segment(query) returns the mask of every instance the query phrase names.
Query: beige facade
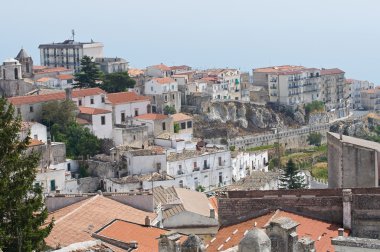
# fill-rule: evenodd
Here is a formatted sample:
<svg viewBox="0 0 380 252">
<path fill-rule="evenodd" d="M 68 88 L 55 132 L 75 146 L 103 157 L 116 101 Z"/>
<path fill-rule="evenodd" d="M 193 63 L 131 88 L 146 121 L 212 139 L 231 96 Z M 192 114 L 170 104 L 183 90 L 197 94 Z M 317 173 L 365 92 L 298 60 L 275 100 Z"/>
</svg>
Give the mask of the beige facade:
<svg viewBox="0 0 380 252">
<path fill-rule="evenodd" d="M 360 106 L 365 109 L 368 110 L 379 110 L 380 108 L 380 89 L 378 88 L 374 89 L 364 90 L 360 92 Z"/>
</svg>

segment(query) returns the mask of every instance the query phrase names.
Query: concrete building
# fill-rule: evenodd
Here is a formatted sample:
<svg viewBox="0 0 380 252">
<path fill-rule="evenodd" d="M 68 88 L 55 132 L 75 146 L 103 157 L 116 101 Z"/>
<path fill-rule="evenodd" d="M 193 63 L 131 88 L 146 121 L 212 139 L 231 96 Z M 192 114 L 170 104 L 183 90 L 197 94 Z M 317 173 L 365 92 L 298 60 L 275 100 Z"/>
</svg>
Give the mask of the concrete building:
<svg viewBox="0 0 380 252">
<path fill-rule="evenodd" d="M 173 120 L 174 126 L 174 133 L 177 135 L 176 138 L 179 139 L 182 137 L 184 141 L 185 140 L 191 141 L 193 136 L 193 117 L 190 116 L 182 113 L 177 113 L 170 116 Z M 178 131 L 176 133 L 176 126 Z"/>
<path fill-rule="evenodd" d="M 103 57 L 103 44 L 98 42 L 79 42 L 72 40 L 66 40 L 63 42 L 57 43 L 43 44 L 39 45 L 40 53 L 40 59 L 41 65 L 45 66 L 54 67 L 64 67 L 75 70 L 75 72 L 78 72 L 80 68 L 80 62 L 83 56 L 88 56 L 94 58 L 94 59 Z"/>
<path fill-rule="evenodd" d="M 181 94 L 178 90 L 178 83 L 174 79 L 167 77 L 162 78 L 154 78 L 150 80 L 145 83 L 145 87 L 144 94 L 151 98 L 152 113 L 163 113 L 166 106 L 174 107 L 177 113 L 181 111 Z"/>
<path fill-rule="evenodd" d="M 347 136 L 329 132 L 327 136 L 328 146 L 328 188 L 345 188 L 368 187 L 380 187 L 380 182 L 379 177 L 380 169 L 379 158 L 380 144 L 378 143 Z"/>
<path fill-rule="evenodd" d="M 362 107 L 361 102 L 361 92 L 364 91 L 374 89 L 374 83 L 372 83 L 368 81 L 364 81 L 352 79 L 348 79 L 347 82 L 350 83 L 351 87 L 351 93 L 350 93 L 352 104 L 352 108 L 356 109 Z"/>
<path fill-rule="evenodd" d="M 199 187 L 203 187 L 206 191 L 231 184 L 232 180 L 231 153 L 225 150 L 216 148 L 203 148 L 199 150 L 185 150 L 181 153 L 170 153 L 167 158 L 167 174 L 175 178 L 179 183 L 179 187 L 185 187 L 195 191 Z"/>
<path fill-rule="evenodd" d="M 127 72 L 128 70 L 128 62 L 124 59 L 116 57 L 114 58 L 106 58 L 102 57 L 104 58 L 95 58 L 95 62 L 99 67 L 101 71 L 107 74 L 109 74 L 119 72 Z"/>
<path fill-rule="evenodd" d="M 112 139 L 113 135 L 112 111 L 104 109 L 85 107 L 81 106 L 79 109 L 79 114 L 76 116 L 81 119 L 80 123 L 86 126 L 95 136 L 101 139 Z"/>
<path fill-rule="evenodd" d="M 159 114 L 147 113 L 149 114 L 144 114 L 134 117 L 134 121 L 133 119 L 134 124 L 139 125 L 144 125 L 148 126 L 148 135 L 151 137 L 156 137 L 162 134 L 168 133 L 170 135 L 174 133 L 174 128 L 173 119 L 167 115 Z"/>
<path fill-rule="evenodd" d="M 360 91 L 360 101 L 359 108 L 362 108 L 368 110 L 380 110 L 380 87 L 376 87 L 376 88 L 365 90 Z"/>
<path fill-rule="evenodd" d="M 232 172 L 234 181 L 237 181 L 245 177 L 255 171 L 259 171 L 268 172 L 268 162 L 269 164 L 268 155 L 268 151 L 247 152 L 243 152 L 237 151 L 231 153 Z"/>
<path fill-rule="evenodd" d="M 158 65 L 148 66 L 146 69 L 145 74 L 150 77 L 159 78 L 171 77 L 172 72 L 171 68 L 162 63 Z"/>
</svg>

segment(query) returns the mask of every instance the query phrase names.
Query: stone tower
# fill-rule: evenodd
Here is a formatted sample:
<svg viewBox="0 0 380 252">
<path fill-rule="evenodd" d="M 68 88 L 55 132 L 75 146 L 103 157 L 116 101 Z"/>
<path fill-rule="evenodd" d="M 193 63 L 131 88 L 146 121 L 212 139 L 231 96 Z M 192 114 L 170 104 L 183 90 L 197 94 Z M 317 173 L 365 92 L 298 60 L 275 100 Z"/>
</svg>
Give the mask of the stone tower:
<svg viewBox="0 0 380 252">
<path fill-rule="evenodd" d="M 29 56 L 26 51 L 22 48 L 18 54 L 15 59 L 19 61 L 22 67 L 22 76 L 25 78 L 31 78 L 33 75 L 33 61 L 32 57 Z"/>
<path fill-rule="evenodd" d="M 0 79 L 5 80 L 17 80 L 22 79 L 22 67 L 18 60 L 10 58 L 11 59 L 7 59 L 4 61 L 2 66 L 0 66 Z"/>
</svg>

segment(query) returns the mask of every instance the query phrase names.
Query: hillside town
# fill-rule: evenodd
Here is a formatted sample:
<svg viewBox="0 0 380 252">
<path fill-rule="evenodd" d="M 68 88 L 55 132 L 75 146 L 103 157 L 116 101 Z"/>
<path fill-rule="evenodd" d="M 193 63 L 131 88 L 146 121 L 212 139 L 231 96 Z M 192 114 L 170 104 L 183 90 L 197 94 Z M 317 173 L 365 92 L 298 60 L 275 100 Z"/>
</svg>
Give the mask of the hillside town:
<svg viewBox="0 0 380 252">
<path fill-rule="evenodd" d="M 43 240 L 44 247 L 34 251 L 157 251 L 161 252 L 268 251 L 310 252 L 315 251 L 380 251 L 380 184 L 378 159 L 380 151 L 380 88 L 374 83 L 348 76 L 343 69 L 299 65 L 255 66 L 248 72 L 230 68 L 197 69 L 190 66 L 159 63 L 140 69 L 131 67 L 128 59 L 103 54 L 104 44 L 100 42 L 79 42 L 72 38 L 62 42 L 39 44 L 40 63 L 29 55 L 26 47 L 14 53 L 15 57 L 4 60 L 0 67 L 0 96 L 6 99 L 0 114 L 10 105 L 14 119 L 20 122 L 16 141 L 28 141 L 24 155 L 39 154 L 32 186 L 39 188 L 48 214 L 42 226 L 53 225 Z M 0 240 L 0 251 L 14 251 Z"/>
</svg>

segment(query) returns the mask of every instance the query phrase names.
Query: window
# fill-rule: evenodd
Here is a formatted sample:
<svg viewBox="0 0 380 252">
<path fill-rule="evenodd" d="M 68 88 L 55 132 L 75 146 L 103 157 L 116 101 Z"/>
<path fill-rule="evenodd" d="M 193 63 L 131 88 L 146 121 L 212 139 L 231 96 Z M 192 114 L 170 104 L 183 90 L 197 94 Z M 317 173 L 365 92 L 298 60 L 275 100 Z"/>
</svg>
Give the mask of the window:
<svg viewBox="0 0 380 252">
<path fill-rule="evenodd" d="M 175 96 L 176 95 L 172 94 L 172 99 L 175 100 Z"/>
<path fill-rule="evenodd" d="M 197 162 L 194 162 L 193 164 L 194 168 L 197 168 Z"/>
<path fill-rule="evenodd" d="M 164 97 L 164 101 L 167 102 L 168 100 L 168 98 L 166 94 Z"/>
<path fill-rule="evenodd" d="M 19 114 L 21 114 L 21 109 L 19 108 L 17 108 L 17 114 L 21 115 Z"/>
<path fill-rule="evenodd" d="M 105 103 L 105 96 L 101 96 L 101 102 L 104 103 Z"/>
<path fill-rule="evenodd" d="M 121 122 L 125 122 L 125 112 L 122 112 L 121 115 Z"/>
<path fill-rule="evenodd" d="M 181 129 L 186 129 L 186 124 L 187 123 L 183 122 L 181 124 Z"/>
<path fill-rule="evenodd" d="M 207 169 L 207 160 L 204 160 L 204 169 Z"/>
<path fill-rule="evenodd" d="M 221 172 L 219 172 L 219 183 L 222 184 L 223 184 L 223 173 Z"/>
<path fill-rule="evenodd" d="M 6 72 L 4 68 L 3 71 L 3 79 L 6 79 Z"/>
<path fill-rule="evenodd" d="M 161 163 L 157 163 L 156 166 L 158 172 L 162 171 L 161 170 Z"/>
<path fill-rule="evenodd" d="M 162 124 L 162 130 L 164 130 L 165 132 L 166 128 L 166 123 L 164 121 Z"/>
<path fill-rule="evenodd" d="M 91 104 L 94 104 L 94 98 L 91 98 L 90 101 Z"/>
<path fill-rule="evenodd" d="M 18 73 L 18 69 L 16 67 L 14 70 L 15 79 L 19 79 Z"/>
<path fill-rule="evenodd" d="M 29 109 L 30 113 L 33 113 L 34 111 L 34 110 L 33 106 L 30 106 Z"/>
<path fill-rule="evenodd" d="M 54 179 L 50 181 L 50 191 L 55 191 L 56 190 L 55 181 Z"/>
<path fill-rule="evenodd" d="M 134 112 L 135 116 L 138 116 L 139 115 L 137 107 Z"/>
<path fill-rule="evenodd" d="M 151 91 L 153 91 L 153 86 L 151 86 Z"/>
<path fill-rule="evenodd" d="M 192 121 L 188 121 L 187 124 L 187 128 L 192 128 Z"/>
<path fill-rule="evenodd" d="M 136 138 L 136 135 L 133 135 L 133 139 L 135 142 Z"/>
<path fill-rule="evenodd" d="M 82 100 L 80 98 L 78 101 L 78 106 L 82 106 Z"/>
<path fill-rule="evenodd" d="M 157 97 L 153 96 L 153 101 L 154 105 L 156 102 L 156 98 Z"/>
<path fill-rule="evenodd" d="M 38 140 L 38 135 L 36 133 L 34 136 L 35 141 L 36 140 Z"/>
<path fill-rule="evenodd" d="M 218 162 L 219 166 L 222 166 L 222 158 L 220 157 L 218 157 Z"/>
<path fill-rule="evenodd" d="M 105 125 L 106 124 L 106 120 L 105 116 L 101 116 L 101 125 Z"/>
<path fill-rule="evenodd" d="M 67 170 L 70 171 L 71 171 L 71 163 L 67 163 Z"/>
<path fill-rule="evenodd" d="M 179 183 L 179 187 L 182 188 L 183 188 L 183 180 L 180 180 Z"/>
</svg>

